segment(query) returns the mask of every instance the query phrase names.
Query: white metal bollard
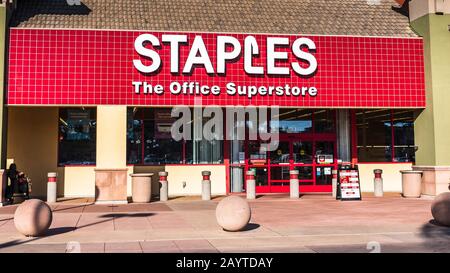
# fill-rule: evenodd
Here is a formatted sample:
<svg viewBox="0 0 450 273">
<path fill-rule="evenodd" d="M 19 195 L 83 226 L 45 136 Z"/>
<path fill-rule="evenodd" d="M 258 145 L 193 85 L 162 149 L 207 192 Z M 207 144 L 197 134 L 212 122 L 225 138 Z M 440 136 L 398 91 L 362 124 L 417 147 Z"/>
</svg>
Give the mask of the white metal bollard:
<svg viewBox="0 0 450 273">
<path fill-rule="evenodd" d="M 246 176 L 246 187 L 247 199 L 255 199 L 256 197 L 256 192 L 255 188 L 256 184 L 255 177 L 255 172 L 253 171 L 247 171 Z"/>
<path fill-rule="evenodd" d="M 160 201 L 168 201 L 168 182 L 167 180 L 168 172 L 162 171 L 160 172 L 159 173 L 159 181 L 161 185 L 160 190 Z"/>
<path fill-rule="evenodd" d="M 202 181 L 202 200 L 211 200 L 211 183 L 210 178 L 211 172 L 209 171 L 202 171 L 203 180 Z"/>
<path fill-rule="evenodd" d="M 337 175 L 338 171 L 336 170 L 332 170 L 332 197 L 335 198 L 336 198 L 337 194 Z"/>
<path fill-rule="evenodd" d="M 298 170 L 292 170 L 288 173 L 290 173 L 290 198 L 293 199 L 298 199 L 299 197 L 299 182 L 298 178 L 299 172 Z"/>
<path fill-rule="evenodd" d="M 377 197 L 383 197 L 383 187 L 382 170 L 380 169 L 375 169 L 374 172 L 375 177 L 374 178 L 374 196 Z"/>
<path fill-rule="evenodd" d="M 57 200 L 57 173 L 55 172 L 52 172 L 48 173 L 47 194 L 47 203 L 55 203 Z"/>
</svg>

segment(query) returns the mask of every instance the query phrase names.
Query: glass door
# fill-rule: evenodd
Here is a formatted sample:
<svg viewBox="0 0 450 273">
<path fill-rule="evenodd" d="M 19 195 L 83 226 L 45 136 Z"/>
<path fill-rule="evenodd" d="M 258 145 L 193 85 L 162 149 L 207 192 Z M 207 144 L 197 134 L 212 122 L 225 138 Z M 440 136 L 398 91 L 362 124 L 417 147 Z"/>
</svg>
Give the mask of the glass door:
<svg viewBox="0 0 450 273">
<path fill-rule="evenodd" d="M 289 172 L 291 170 L 292 158 L 292 141 L 288 139 L 281 138 L 278 148 L 274 151 L 269 152 L 270 156 L 269 165 L 269 173 L 270 177 L 269 181 L 270 187 L 270 192 L 285 192 L 289 191 L 289 181 L 290 177 Z"/>
<path fill-rule="evenodd" d="M 314 164 L 315 160 L 314 151 L 314 143 L 313 139 L 306 139 L 304 140 L 295 140 L 292 142 L 294 162 L 292 168 L 299 171 L 299 181 L 300 189 L 304 191 L 305 186 L 314 186 Z"/>
<path fill-rule="evenodd" d="M 290 176 L 289 171 L 294 169 L 299 171 L 299 176 L 300 192 L 331 192 L 331 188 L 332 170 L 337 169 L 336 150 L 336 142 L 333 138 L 306 136 L 294 136 L 290 135 L 281 137 L 279 147 L 274 151 L 261 153 L 259 149 L 260 144 L 256 141 L 248 141 L 247 150 L 247 158 L 245 170 L 254 170 L 256 175 L 256 193 L 274 193 L 289 192 L 290 188 L 289 180 Z"/>
<path fill-rule="evenodd" d="M 269 176 L 269 172 L 268 168 L 269 164 L 268 161 L 267 152 L 260 152 L 260 141 L 247 141 L 246 150 L 246 156 L 245 173 L 249 170 L 253 170 L 255 174 L 256 190 L 257 193 L 266 193 L 270 192 Z"/>
<path fill-rule="evenodd" d="M 331 192 L 332 188 L 332 171 L 337 168 L 337 161 L 336 157 L 337 153 L 336 140 L 323 138 L 323 139 L 317 138 L 314 142 L 314 151 L 315 159 L 313 163 L 313 171 L 314 169 L 313 178 L 313 184 L 300 186 L 300 190 L 306 192 Z"/>
<path fill-rule="evenodd" d="M 332 171 L 337 168 L 337 153 L 335 119 L 335 111 L 330 109 L 281 109 L 276 120 L 270 121 L 270 128 L 279 132 L 279 146 L 276 150 L 268 152 L 260 152 L 260 141 L 245 141 L 244 147 L 245 151 L 245 164 L 244 171 L 254 170 L 256 174 L 256 193 L 263 193 L 290 192 L 289 171 L 295 169 L 299 171 L 300 192 L 331 192 Z"/>
</svg>

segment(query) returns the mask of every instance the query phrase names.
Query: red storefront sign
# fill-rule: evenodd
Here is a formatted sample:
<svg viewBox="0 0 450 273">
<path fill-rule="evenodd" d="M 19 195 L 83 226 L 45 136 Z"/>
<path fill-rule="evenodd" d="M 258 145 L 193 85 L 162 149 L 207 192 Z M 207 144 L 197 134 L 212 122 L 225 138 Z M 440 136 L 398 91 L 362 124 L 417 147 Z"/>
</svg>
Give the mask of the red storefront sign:
<svg viewBox="0 0 450 273">
<path fill-rule="evenodd" d="M 151 32 L 142 31 L 30 29 L 12 28 L 10 34 L 8 88 L 7 104 L 12 105 L 151 105 L 155 106 L 194 105 L 194 98 L 201 96 L 203 105 L 276 105 L 284 107 L 373 108 L 425 108 L 424 68 L 423 57 L 423 41 L 419 38 L 358 37 L 341 36 L 234 34 Z M 161 63 L 158 69 L 151 73 L 140 73 L 133 61 L 141 62 L 145 66 L 150 66 L 153 62 L 138 52 L 135 47 L 135 41 L 142 34 L 151 34 L 160 42 L 159 46 L 144 41 L 144 46 L 156 53 Z M 217 47 L 219 36 L 230 37 L 239 43 L 241 50 L 234 60 L 225 62 L 226 73 L 219 73 Z M 204 44 L 213 71 L 209 74 L 203 65 L 193 65 L 188 73 L 182 72 L 186 68 L 190 52 L 193 59 L 203 52 L 191 53 L 196 38 Z M 171 43 L 163 42 L 162 35 L 185 35 L 188 42 L 179 44 L 178 73 L 172 72 Z M 250 36 L 254 37 L 257 50 L 249 53 L 251 65 L 262 69 L 263 73 L 257 75 L 245 72 L 246 49 L 245 40 Z M 310 75 L 304 76 L 295 71 L 294 64 L 298 64 L 302 69 L 307 69 L 312 62 L 303 60 L 295 50 L 297 46 L 314 57 L 318 67 Z M 218 92 L 196 95 L 171 92 L 176 86 L 194 88 L 203 86 Z M 157 91 L 146 95 L 135 83 L 147 84 Z M 270 67 L 286 67 L 288 75 L 270 73 Z M 268 41 L 274 38 L 287 41 L 287 45 L 271 47 Z M 247 88 L 247 94 L 240 95 L 229 89 L 230 83 L 236 88 Z M 298 43 L 299 39 L 313 41 L 315 49 Z M 275 60 L 279 52 L 285 52 L 286 60 Z M 249 87 L 263 91 L 249 96 Z M 231 53 L 235 47 L 228 45 L 224 50 Z M 277 88 L 284 91 L 277 94 Z"/>
</svg>

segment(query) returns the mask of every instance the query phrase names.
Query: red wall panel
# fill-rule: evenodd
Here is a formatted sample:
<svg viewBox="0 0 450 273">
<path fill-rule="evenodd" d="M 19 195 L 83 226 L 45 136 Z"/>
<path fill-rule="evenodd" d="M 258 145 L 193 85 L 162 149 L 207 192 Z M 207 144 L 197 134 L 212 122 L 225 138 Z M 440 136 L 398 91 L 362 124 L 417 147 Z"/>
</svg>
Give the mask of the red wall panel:
<svg viewBox="0 0 450 273">
<path fill-rule="evenodd" d="M 317 74 L 309 78 L 300 77 L 292 71 L 290 77 L 263 76 L 257 77 L 247 75 L 243 69 L 243 57 L 236 62 L 227 64 L 226 76 L 208 75 L 203 68 L 196 68 L 191 75 L 174 75 L 170 73 L 170 45 L 163 45 L 159 51 L 163 64 L 161 71 L 154 75 L 143 75 L 134 68 L 132 60 L 139 58 L 134 48 L 134 39 L 145 31 L 29 29 L 12 28 L 10 34 L 8 88 L 7 104 L 12 105 L 145 105 L 194 105 L 194 95 L 172 95 L 168 89 L 171 82 L 195 81 L 207 85 L 219 85 L 223 92 L 218 96 L 202 96 L 202 104 L 233 105 L 276 105 L 285 107 L 406 108 L 425 108 L 423 41 L 419 38 L 366 37 L 295 35 L 268 35 L 274 37 L 289 37 L 291 43 L 299 37 L 307 37 L 315 42 L 317 49 L 314 54 L 318 62 Z M 260 96 L 249 99 L 244 96 L 229 96 L 225 91 L 225 85 L 231 81 L 239 85 L 269 85 L 314 86 L 319 90 L 316 97 Z M 143 81 L 163 85 L 166 91 L 163 95 L 134 94 L 133 81 Z M 184 33 L 191 42 L 197 34 L 202 36 L 215 68 L 215 41 L 218 34 L 210 33 Z M 267 35 L 255 34 L 261 51 L 261 56 L 253 61 L 255 65 L 266 63 L 265 42 Z M 189 46 L 180 46 L 181 70 L 189 52 Z M 242 43 L 247 34 L 222 34 L 236 37 Z M 161 39 L 162 32 L 148 32 Z M 290 62 L 298 61 L 294 55 L 289 53 Z M 289 64 L 278 64 L 285 67 Z"/>
</svg>

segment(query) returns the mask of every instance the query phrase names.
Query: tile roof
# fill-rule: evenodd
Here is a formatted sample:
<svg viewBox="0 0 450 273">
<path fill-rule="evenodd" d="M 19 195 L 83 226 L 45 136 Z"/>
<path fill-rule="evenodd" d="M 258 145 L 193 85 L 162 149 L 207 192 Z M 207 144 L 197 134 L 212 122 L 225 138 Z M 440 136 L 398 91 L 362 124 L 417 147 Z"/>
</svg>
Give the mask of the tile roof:
<svg viewBox="0 0 450 273">
<path fill-rule="evenodd" d="M 170 31 L 197 31 L 247 33 L 271 33 L 348 35 L 413 37 L 418 36 L 410 29 L 408 17 L 402 14 L 394 9 L 395 1 L 391 0 L 183 0 L 82 0 L 80 5 L 69 6 L 67 3 L 75 0 L 19 0 L 17 9 L 12 17 L 11 26 L 36 28 L 74 28 L 107 29 L 159 30 Z"/>
</svg>

